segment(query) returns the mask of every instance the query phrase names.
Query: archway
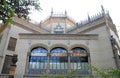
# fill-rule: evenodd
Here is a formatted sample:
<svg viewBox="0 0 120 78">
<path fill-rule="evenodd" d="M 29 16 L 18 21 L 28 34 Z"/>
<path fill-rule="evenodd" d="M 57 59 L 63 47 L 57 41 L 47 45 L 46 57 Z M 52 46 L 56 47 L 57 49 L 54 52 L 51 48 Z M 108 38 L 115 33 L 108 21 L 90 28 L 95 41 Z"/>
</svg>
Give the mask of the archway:
<svg viewBox="0 0 120 78">
<path fill-rule="evenodd" d="M 48 63 L 47 54 L 48 52 L 45 48 L 41 47 L 35 47 L 37 48 L 33 48 L 31 51 L 29 58 L 29 69 L 46 69 L 47 67 L 47 61 Z"/>
<path fill-rule="evenodd" d="M 67 54 L 67 50 L 61 47 L 55 47 L 57 48 L 53 48 L 50 53 L 51 53 L 50 60 L 50 69 L 67 69 L 68 68 L 67 65 L 68 61 Z"/>
</svg>

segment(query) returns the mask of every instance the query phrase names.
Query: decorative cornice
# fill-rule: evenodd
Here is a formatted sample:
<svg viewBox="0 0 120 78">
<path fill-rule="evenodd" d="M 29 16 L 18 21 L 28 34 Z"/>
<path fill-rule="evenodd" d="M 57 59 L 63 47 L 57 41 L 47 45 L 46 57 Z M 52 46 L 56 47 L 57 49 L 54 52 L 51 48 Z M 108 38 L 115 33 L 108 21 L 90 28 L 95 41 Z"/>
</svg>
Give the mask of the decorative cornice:
<svg viewBox="0 0 120 78">
<path fill-rule="evenodd" d="M 81 32 L 85 30 L 87 30 L 91 28 L 105 24 L 107 24 L 105 22 L 105 18 L 102 17 L 92 22 L 86 24 L 82 26 L 78 26 L 74 29 L 68 32 L 69 33 L 76 33 Z"/>
<path fill-rule="evenodd" d="M 48 40 L 48 39 L 51 40 L 97 40 L 98 39 L 98 35 L 96 34 L 28 34 L 20 33 L 22 34 L 18 34 L 20 35 L 20 39 L 35 39 Z"/>
<path fill-rule="evenodd" d="M 15 23 L 16 24 L 21 27 L 32 31 L 36 33 L 36 32 L 41 33 L 49 33 L 47 31 L 40 28 L 34 24 L 27 21 L 23 19 L 17 18 L 19 17 L 14 17 L 13 20 Z"/>
<path fill-rule="evenodd" d="M 18 26 L 27 30 L 31 31 L 35 33 L 47 33 L 49 32 L 45 30 L 40 28 L 34 24 L 27 21 L 23 19 L 16 17 L 14 17 L 13 20 L 16 26 Z M 0 33 L 4 31 L 10 24 L 7 23 L 2 26 L 0 26 Z"/>
<path fill-rule="evenodd" d="M 95 26 L 92 26 L 92 27 L 79 32 L 77 33 L 83 33 L 88 32 L 100 27 L 104 26 L 105 23 L 100 24 Z"/>
</svg>

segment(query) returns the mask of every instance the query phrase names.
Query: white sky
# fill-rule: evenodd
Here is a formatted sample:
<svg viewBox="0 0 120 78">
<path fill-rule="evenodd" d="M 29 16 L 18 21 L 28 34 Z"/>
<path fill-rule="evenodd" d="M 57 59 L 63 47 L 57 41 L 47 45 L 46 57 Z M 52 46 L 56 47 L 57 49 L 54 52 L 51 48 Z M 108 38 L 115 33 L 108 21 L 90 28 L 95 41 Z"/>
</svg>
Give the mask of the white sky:
<svg viewBox="0 0 120 78">
<path fill-rule="evenodd" d="M 73 18 L 76 22 L 80 22 L 82 20 L 86 19 L 88 14 L 91 16 L 96 14 L 100 12 L 101 12 L 101 5 L 103 5 L 103 6 L 105 10 L 105 11 L 109 11 L 111 17 L 114 23 L 117 27 L 117 28 L 120 32 L 120 8 L 119 10 L 120 6 L 120 0 L 39 0 L 41 5 L 40 5 L 43 10 L 40 12 L 35 11 L 31 16 L 31 19 L 37 22 L 41 22 L 39 21 L 43 20 L 49 16 L 51 12 L 52 7 L 53 8 L 53 12 L 62 12 L 64 13 L 66 9 L 68 15 Z"/>
</svg>

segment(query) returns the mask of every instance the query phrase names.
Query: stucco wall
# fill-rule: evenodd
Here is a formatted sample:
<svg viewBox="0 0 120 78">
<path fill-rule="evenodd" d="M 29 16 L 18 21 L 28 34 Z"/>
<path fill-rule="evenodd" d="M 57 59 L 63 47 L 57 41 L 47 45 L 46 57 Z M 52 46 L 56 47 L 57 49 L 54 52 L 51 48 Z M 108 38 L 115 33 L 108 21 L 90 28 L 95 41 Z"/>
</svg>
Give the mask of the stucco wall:
<svg viewBox="0 0 120 78">
<path fill-rule="evenodd" d="M 18 78 L 22 78 L 23 75 L 25 75 L 25 68 L 27 67 L 25 67 L 27 63 L 30 63 L 28 61 L 27 54 L 29 54 L 31 49 L 35 47 L 41 46 L 47 48 L 48 50 L 49 51 L 54 48 L 57 47 L 62 47 L 68 50 L 69 53 L 71 51 L 69 50 L 75 47 L 82 47 L 88 50 L 89 51 L 88 47 L 90 46 L 87 45 L 88 43 L 88 40 L 69 40 L 70 42 L 70 44 L 68 44 L 68 40 L 50 40 L 50 43 L 49 45 L 48 42 L 49 40 L 35 39 L 20 39 L 18 42 L 17 47 L 17 49 L 16 47 L 19 57 L 18 55 L 18 59 L 19 59 L 17 63 L 17 67 L 15 76 Z M 97 40 L 90 40 L 89 42 L 92 43 L 90 41 L 94 41 L 93 42 Z M 29 44 L 29 41 L 31 41 L 31 44 Z"/>
<path fill-rule="evenodd" d="M 16 76 L 18 78 L 22 78 L 25 73 L 25 68 L 27 67 L 25 67 L 28 62 L 27 54 L 29 54 L 30 50 L 38 45 L 38 46 L 42 46 L 47 48 L 49 51 L 53 48 L 59 46 L 59 47 L 63 47 L 67 48 L 68 51 L 70 51 L 70 48 L 75 46 L 77 47 L 77 46 L 79 47 L 83 45 L 88 48 L 89 53 L 90 51 L 91 64 L 97 66 L 99 68 L 105 68 L 112 67 L 116 67 L 113 56 L 113 54 L 111 46 L 110 39 L 109 40 L 110 36 L 109 33 L 106 28 L 106 25 L 105 24 L 101 24 L 102 26 L 97 27 L 92 30 L 88 30 L 87 32 L 84 32 L 84 34 L 98 34 L 98 39 L 94 40 L 90 39 L 92 40 L 87 39 L 73 40 L 74 39 L 70 40 L 71 39 L 65 40 L 60 39 L 56 40 L 53 40 L 55 39 L 49 40 L 49 37 L 48 40 L 46 40 L 40 39 L 40 36 L 39 39 L 34 39 L 35 38 L 29 39 L 29 38 L 24 39 L 24 38 L 19 40 L 17 46 L 17 48 L 16 48 L 19 60 L 17 63 L 18 68 L 17 66 L 15 77 Z M 69 44 L 68 45 L 68 40 L 71 43 Z M 76 33 L 80 31 L 75 31 L 77 32 L 73 32 Z M 50 45 L 49 43 L 50 40 Z"/>
<path fill-rule="evenodd" d="M 8 36 L 9 32 L 9 27 L 10 29 L 9 25 L 1 34 L 0 32 L 0 35 L 2 35 L 0 46 L 0 71 L 1 73 L 3 63 L 4 55 L 5 48 Z"/>
<path fill-rule="evenodd" d="M 0 58 L 1 59 L 0 62 L 0 71 L 1 73 L 4 62 L 5 58 L 6 55 L 10 55 L 17 54 L 15 49 L 15 51 L 13 51 L 7 50 L 8 44 L 9 42 L 9 38 L 12 37 L 17 38 L 17 42 L 19 39 L 19 33 L 24 33 L 22 32 L 27 33 L 32 33 L 30 32 L 25 30 L 17 26 L 13 25 L 9 26 L 0 34 L 3 34 L 3 37 L 1 41 L 0 48 L 1 46 L 0 51 L 0 56 L 1 54 L 2 58 Z"/>
<path fill-rule="evenodd" d="M 75 33 L 91 34 L 98 34 L 98 40 L 94 41 L 89 41 L 89 46 L 91 58 L 91 62 L 93 66 L 94 65 L 100 68 L 116 67 L 114 58 L 111 44 L 110 39 L 110 35 L 111 37 L 109 30 L 106 25 L 105 20 L 106 19 L 103 18 L 99 19 L 86 25 L 85 24 L 85 28 L 84 26 L 80 27 L 77 29 L 71 32 L 69 33 L 73 33 L 72 32 Z"/>
<path fill-rule="evenodd" d="M 99 38 L 96 42 L 92 42 L 89 48 L 90 49 L 91 59 L 91 63 L 96 66 L 101 68 L 116 67 L 114 57 L 113 59 L 113 54 L 112 47 L 110 41 L 110 36 L 108 31 L 107 30 L 106 26 L 105 25 L 101 27 L 100 27 L 88 32 L 85 33 L 88 34 L 94 34 L 94 33 L 98 34 Z M 94 43 L 96 44 L 93 44 Z"/>
</svg>

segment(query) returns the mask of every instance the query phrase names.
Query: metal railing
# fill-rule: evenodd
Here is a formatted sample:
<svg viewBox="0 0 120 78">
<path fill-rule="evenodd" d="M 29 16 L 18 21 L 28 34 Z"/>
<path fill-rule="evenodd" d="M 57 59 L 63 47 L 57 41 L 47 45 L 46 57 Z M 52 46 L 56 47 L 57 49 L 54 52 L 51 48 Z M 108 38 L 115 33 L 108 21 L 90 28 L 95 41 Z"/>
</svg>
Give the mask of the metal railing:
<svg viewBox="0 0 120 78">
<path fill-rule="evenodd" d="M 79 65 L 76 69 L 74 68 L 68 69 L 70 68 L 66 69 L 27 69 L 25 73 L 27 75 L 45 75 L 43 74 L 51 75 L 62 74 L 66 75 L 69 71 L 75 71 L 73 75 L 86 75 L 91 74 L 91 69 L 89 68 L 89 64 L 87 63 L 83 63 L 79 64 Z"/>
</svg>

